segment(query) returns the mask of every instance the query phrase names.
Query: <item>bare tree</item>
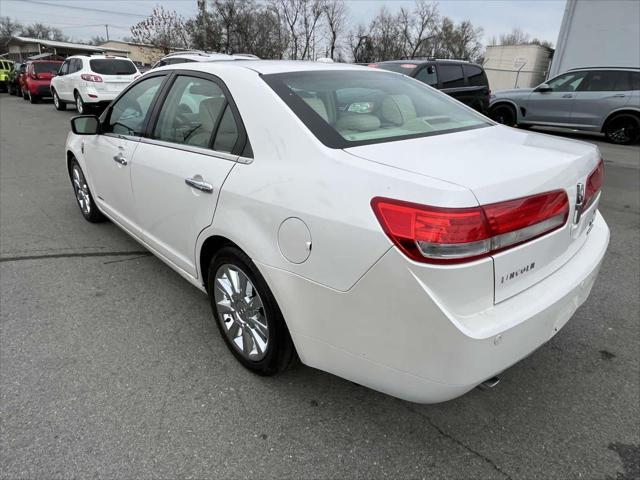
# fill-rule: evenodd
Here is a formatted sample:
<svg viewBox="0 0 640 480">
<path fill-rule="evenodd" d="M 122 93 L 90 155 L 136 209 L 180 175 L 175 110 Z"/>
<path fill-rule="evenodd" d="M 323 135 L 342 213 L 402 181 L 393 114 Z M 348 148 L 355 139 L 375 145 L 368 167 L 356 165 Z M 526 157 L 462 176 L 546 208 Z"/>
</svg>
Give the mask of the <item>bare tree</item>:
<svg viewBox="0 0 640 480">
<path fill-rule="evenodd" d="M 135 42 L 152 45 L 162 50 L 164 54 L 168 54 L 172 48 L 189 48 L 190 44 L 190 39 L 187 31 L 186 24 L 182 17 L 174 11 L 167 11 L 161 6 L 156 6 L 149 17 L 134 25 L 131 29 L 132 36 Z"/>
<path fill-rule="evenodd" d="M 301 16 L 303 47 L 300 56 L 301 60 L 312 59 L 315 57 L 315 38 L 317 31 L 317 27 L 325 9 L 324 0 L 301 0 L 302 6 Z"/>
<path fill-rule="evenodd" d="M 438 6 L 436 3 L 428 3 L 424 0 L 417 0 L 414 9 L 410 11 L 402 7 L 398 15 L 398 21 L 402 30 L 402 39 L 404 56 L 408 58 L 413 58 L 417 56 L 424 56 L 428 54 L 427 47 L 428 42 L 437 34 L 437 24 L 439 19 Z"/>
<path fill-rule="evenodd" d="M 519 28 L 514 28 L 509 34 L 500 34 L 500 45 L 513 45 L 528 44 L 530 39 L 530 34 L 526 33 Z"/>
<path fill-rule="evenodd" d="M 70 39 L 58 28 L 37 22 L 30 25 L 24 26 L 21 30 L 20 35 L 26 37 L 59 41 L 67 41 Z"/>
<path fill-rule="evenodd" d="M 0 53 L 3 53 L 7 51 L 7 44 L 11 38 L 17 34 L 22 30 L 23 26 L 16 21 L 11 20 L 11 17 L 4 16 L 0 18 Z"/>
<path fill-rule="evenodd" d="M 299 46 L 300 42 L 299 20 L 302 15 L 302 11 L 306 0 L 270 0 L 270 8 L 275 12 L 287 28 L 289 39 L 289 57 L 294 60 L 298 59 Z"/>
<path fill-rule="evenodd" d="M 345 3 L 341 0 L 328 0 L 324 5 L 324 13 L 326 21 L 328 33 L 328 38 L 329 44 L 327 49 L 329 58 L 334 59 L 334 61 L 339 38 L 343 34 L 346 22 L 347 10 Z"/>
</svg>

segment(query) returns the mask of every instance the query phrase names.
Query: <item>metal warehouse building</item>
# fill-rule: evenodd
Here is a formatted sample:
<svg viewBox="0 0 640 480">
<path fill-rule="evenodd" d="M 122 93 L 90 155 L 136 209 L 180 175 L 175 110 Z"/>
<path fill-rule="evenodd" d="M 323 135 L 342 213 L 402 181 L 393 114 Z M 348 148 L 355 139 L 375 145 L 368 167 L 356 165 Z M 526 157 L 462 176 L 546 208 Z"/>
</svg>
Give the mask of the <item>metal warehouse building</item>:
<svg viewBox="0 0 640 480">
<path fill-rule="evenodd" d="M 570 69 L 580 67 L 604 66 L 615 67 L 625 66 L 640 67 L 640 0 L 612 0 L 604 1 L 582 0 L 567 0 L 567 2 L 554 57 L 550 68 L 549 77 L 553 77 Z"/>
</svg>

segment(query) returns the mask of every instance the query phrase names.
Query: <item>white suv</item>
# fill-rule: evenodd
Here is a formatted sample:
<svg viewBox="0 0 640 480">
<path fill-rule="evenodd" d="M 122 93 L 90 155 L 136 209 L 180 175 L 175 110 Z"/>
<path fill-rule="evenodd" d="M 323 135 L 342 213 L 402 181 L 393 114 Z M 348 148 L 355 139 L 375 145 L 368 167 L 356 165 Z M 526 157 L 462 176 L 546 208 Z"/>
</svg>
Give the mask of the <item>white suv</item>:
<svg viewBox="0 0 640 480">
<path fill-rule="evenodd" d="M 151 69 L 153 69 L 167 65 L 171 65 L 183 63 L 220 61 L 237 60 L 259 60 L 259 57 L 251 54 L 236 54 L 210 53 L 192 50 L 192 51 L 175 52 L 167 55 L 154 64 Z"/>
<path fill-rule="evenodd" d="M 90 56 L 73 56 L 66 59 L 56 76 L 52 79 L 51 90 L 56 110 L 66 110 L 66 103 L 74 103 L 79 114 L 85 114 L 93 107 L 101 104 L 106 105 L 112 100 L 140 74 L 134 63 L 126 58 L 102 55 L 94 55 Z"/>
</svg>

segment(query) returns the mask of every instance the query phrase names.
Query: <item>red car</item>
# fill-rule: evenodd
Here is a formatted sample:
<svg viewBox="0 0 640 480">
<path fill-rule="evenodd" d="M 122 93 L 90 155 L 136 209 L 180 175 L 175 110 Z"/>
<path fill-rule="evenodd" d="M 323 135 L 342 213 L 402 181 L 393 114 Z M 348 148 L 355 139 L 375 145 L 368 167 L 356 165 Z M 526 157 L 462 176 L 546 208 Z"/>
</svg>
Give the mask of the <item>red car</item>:
<svg viewBox="0 0 640 480">
<path fill-rule="evenodd" d="M 63 62 L 62 61 L 40 60 L 34 60 L 27 63 L 26 69 L 25 73 L 21 75 L 19 80 L 24 100 L 29 99 L 31 103 L 36 103 L 43 97 L 51 97 L 50 84 L 53 77 L 58 71 Z"/>
</svg>

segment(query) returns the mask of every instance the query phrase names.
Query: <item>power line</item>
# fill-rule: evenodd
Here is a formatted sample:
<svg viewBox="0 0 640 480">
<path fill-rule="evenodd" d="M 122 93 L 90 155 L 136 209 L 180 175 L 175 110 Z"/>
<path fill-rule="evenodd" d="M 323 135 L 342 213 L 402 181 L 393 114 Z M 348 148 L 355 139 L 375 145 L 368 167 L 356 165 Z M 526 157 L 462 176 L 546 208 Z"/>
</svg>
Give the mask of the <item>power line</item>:
<svg viewBox="0 0 640 480">
<path fill-rule="evenodd" d="M 140 18 L 144 18 L 148 16 L 143 14 L 138 14 L 127 12 L 119 12 L 80 6 L 72 5 L 74 6 L 51 3 L 43 1 L 35 0 L 23 0 L 24 2 L 41 5 L 45 5 L 51 7 L 55 7 L 68 9 L 71 8 L 75 10 L 80 10 L 100 13 L 104 13 L 116 15 L 121 15 Z"/>
</svg>

